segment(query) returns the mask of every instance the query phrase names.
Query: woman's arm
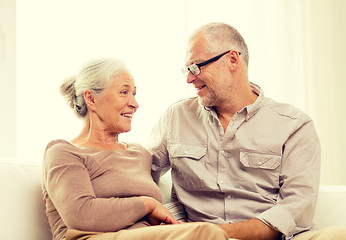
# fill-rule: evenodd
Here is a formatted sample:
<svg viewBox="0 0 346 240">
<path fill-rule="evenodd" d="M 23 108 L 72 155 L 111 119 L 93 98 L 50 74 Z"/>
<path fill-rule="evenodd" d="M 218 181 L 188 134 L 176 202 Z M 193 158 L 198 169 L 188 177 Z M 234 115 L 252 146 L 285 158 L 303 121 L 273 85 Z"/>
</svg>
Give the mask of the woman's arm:
<svg viewBox="0 0 346 240">
<path fill-rule="evenodd" d="M 116 231 L 132 225 L 142 218 L 147 214 L 145 205 L 140 197 L 122 197 L 100 198 L 96 197 L 92 184 L 88 170 L 80 157 L 72 151 L 69 151 L 64 144 L 56 144 L 47 149 L 44 161 L 44 186 L 48 193 L 52 205 L 48 206 L 48 211 L 56 211 L 67 226 L 67 227 L 81 230 L 102 232 L 111 231 Z"/>
</svg>

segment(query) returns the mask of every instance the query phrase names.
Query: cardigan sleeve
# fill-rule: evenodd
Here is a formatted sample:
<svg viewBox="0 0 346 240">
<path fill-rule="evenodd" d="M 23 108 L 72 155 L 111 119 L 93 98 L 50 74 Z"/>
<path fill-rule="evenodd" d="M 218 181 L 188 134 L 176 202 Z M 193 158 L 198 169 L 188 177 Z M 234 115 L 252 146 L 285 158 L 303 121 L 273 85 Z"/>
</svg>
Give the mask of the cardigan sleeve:
<svg viewBox="0 0 346 240">
<path fill-rule="evenodd" d="M 44 159 L 44 176 L 43 183 L 50 199 L 54 205 L 61 218 L 68 228 L 89 231 L 103 232 L 112 231 L 116 231 L 132 225 L 142 218 L 146 215 L 144 203 L 137 197 L 120 197 L 100 198 L 96 197 L 93 188 L 89 173 L 80 156 L 67 148 L 62 144 L 56 144 L 51 146 L 47 146 Z"/>
</svg>

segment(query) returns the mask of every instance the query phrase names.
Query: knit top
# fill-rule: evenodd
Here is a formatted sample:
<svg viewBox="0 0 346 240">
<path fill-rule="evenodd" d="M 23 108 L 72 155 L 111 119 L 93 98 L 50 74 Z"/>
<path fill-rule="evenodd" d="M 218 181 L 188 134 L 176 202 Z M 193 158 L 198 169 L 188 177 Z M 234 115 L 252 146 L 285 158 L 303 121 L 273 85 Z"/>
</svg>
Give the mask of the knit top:
<svg viewBox="0 0 346 240">
<path fill-rule="evenodd" d="M 162 197 L 159 189 L 152 179 L 150 172 L 152 160 L 150 153 L 143 147 L 137 144 L 127 144 L 127 150 L 104 150 L 81 147 L 64 140 L 54 140 L 47 145 L 43 163 L 43 192 L 46 208 L 46 212 L 54 240 L 60 239 L 65 235 L 68 228 L 85 231 L 102 232 L 112 232 L 127 228 L 136 228 L 150 225 L 144 218 L 146 214 L 145 207 L 142 201 L 138 196 L 150 196 L 161 202 Z"/>
</svg>

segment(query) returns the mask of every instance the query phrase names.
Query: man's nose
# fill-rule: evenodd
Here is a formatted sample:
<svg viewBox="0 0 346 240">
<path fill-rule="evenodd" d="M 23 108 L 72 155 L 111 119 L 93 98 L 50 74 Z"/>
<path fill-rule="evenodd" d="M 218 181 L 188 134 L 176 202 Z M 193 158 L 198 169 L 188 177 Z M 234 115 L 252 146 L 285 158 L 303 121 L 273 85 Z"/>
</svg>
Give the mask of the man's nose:
<svg viewBox="0 0 346 240">
<path fill-rule="evenodd" d="M 186 82 L 189 84 L 191 84 L 197 77 L 194 75 L 189 71 L 187 77 Z"/>
</svg>

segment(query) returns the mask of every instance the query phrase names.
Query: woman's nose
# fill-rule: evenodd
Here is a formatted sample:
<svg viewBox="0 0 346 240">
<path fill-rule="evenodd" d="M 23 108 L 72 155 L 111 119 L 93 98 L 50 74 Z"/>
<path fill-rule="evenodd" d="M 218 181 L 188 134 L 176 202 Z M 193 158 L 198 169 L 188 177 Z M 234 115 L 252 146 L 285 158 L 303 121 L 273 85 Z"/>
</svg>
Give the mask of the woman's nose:
<svg viewBox="0 0 346 240">
<path fill-rule="evenodd" d="M 134 96 L 133 97 L 130 101 L 129 104 L 130 107 L 134 109 L 135 112 L 136 110 L 139 106 L 139 105 L 136 100 Z"/>
</svg>

